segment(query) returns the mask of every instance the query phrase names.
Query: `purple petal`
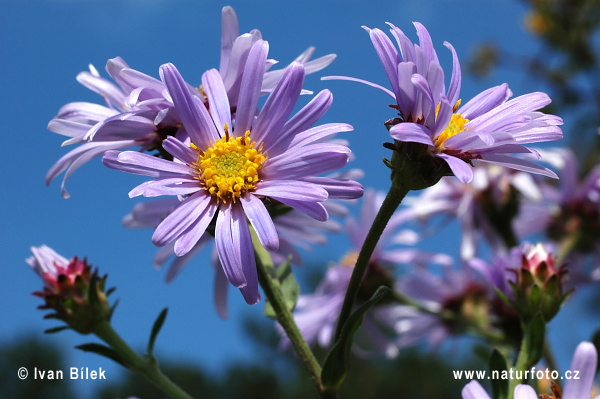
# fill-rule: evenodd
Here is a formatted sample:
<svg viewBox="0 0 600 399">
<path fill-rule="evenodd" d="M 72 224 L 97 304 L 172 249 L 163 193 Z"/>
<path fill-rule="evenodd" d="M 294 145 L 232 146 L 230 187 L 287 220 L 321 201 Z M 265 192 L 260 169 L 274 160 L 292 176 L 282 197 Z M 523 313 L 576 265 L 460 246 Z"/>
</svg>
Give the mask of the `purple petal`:
<svg viewBox="0 0 600 399">
<path fill-rule="evenodd" d="M 313 183 L 318 185 L 326 190 L 328 194 L 328 199 L 355 199 L 362 196 L 364 190 L 361 184 L 352 180 L 323 177 L 309 177 L 303 180 L 307 182 Z"/>
<path fill-rule="evenodd" d="M 425 144 L 430 146 L 434 145 L 432 140 L 431 135 L 432 134 L 428 128 L 420 124 L 407 122 L 394 125 L 389 131 L 391 137 L 398 141 L 405 142 L 413 142 Z"/>
<path fill-rule="evenodd" d="M 453 60 L 453 70 L 451 79 L 447 95 L 448 100 L 452 105 L 456 104 L 459 99 L 460 94 L 462 77 L 460 63 L 456 51 L 452 45 L 448 42 L 444 42 L 444 45 L 452 52 Z"/>
<path fill-rule="evenodd" d="M 538 399 L 538 396 L 532 387 L 524 384 L 519 384 L 515 387 L 514 392 L 514 399 Z"/>
<path fill-rule="evenodd" d="M 264 179 L 295 179 L 329 172 L 340 168 L 346 165 L 348 161 L 350 151 L 347 147 L 334 144 L 324 143 L 320 143 L 293 148 L 278 156 L 269 159 L 261 171 Z"/>
<path fill-rule="evenodd" d="M 248 224 L 246 218 L 242 205 L 238 204 L 231 205 L 231 221 L 232 234 L 235 243 L 239 249 L 241 265 L 247 285 L 239 288 L 247 304 L 255 304 L 259 302 L 261 298 L 258 286 L 258 281 L 254 250 Z"/>
<path fill-rule="evenodd" d="M 217 131 L 209 113 L 198 97 L 192 95 L 189 90 L 188 86 L 176 68 L 173 64 L 168 63 L 160 66 L 160 75 L 167 88 L 182 122 L 193 143 L 202 149 L 206 149 L 219 138 Z"/>
<path fill-rule="evenodd" d="M 232 226 L 233 223 L 232 218 L 231 206 L 225 205 L 221 205 L 217 218 L 215 233 L 215 241 L 219 259 L 229 282 L 236 287 L 240 288 L 248 284 L 242 268 L 239 240 L 239 235 L 233 235 Z"/>
<path fill-rule="evenodd" d="M 250 193 L 247 194 L 239 198 L 246 216 L 254 228 L 261 243 L 267 250 L 277 250 L 279 245 L 279 241 L 276 229 L 270 216 L 262 201 L 258 198 Z"/>
<path fill-rule="evenodd" d="M 467 119 L 472 120 L 486 113 L 504 103 L 512 94 L 506 83 L 490 88 L 480 93 L 460 108 L 460 114 Z"/>
<path fill-rule="evenodd" d="M 208 206 L 203 209 L 201 213 L 196 219 L 179 237 L 175 243 L 174 251 L 177 256 L 182 256 L 190 252 L 199 242 L 205 233 L 206 229 L 213 219 L 218 208 L 217 201 L 213 198 L 211 198 Z M 201 203 L 199 207 L 203 207 Z"/>
<path fill-rule="evenodd" d="M 235 133 L 236 136 L 243 136 L 245 132 L 251 129 L 253 120 L 255 115 L 259 98 L 269 46 L 267 42 L 259 39 L 252 47 L 249 54 L 245 65 L 240 88 L 240 91 L 237 103 Z"/>
<path fill-rule="evenodd" d="M 107 166 L 112 168 L 130 173 L 154 177 L 174 177 L 183 175 L 190 176 L 194 176 L 194 170 L 186 165 L 162 159 L 143 153 L 132 151 L 128 151 L 116 153 L 113 151 L 108 151 L 103 158 L 103 163 Z"/>
<path fill-rule="evenodd" d="M 473 173 L 472 166 L 460 159 L 456 157 L 446 154 L 442 153 L 438 153 L 437 156 L 445 160 L 448 165 L 454 174 L 462 183 L 467 184 L 473 179 Z"/>
<path fill-rule="evenodd" d="M 228 318 L 227 301 L 227 294 L 229 283 L 226 276 L 220 263 L 218 263 L 215 267 L 214 289 L 213 293 L 214 303 L 216 310 L 219 316 L 224 319 Z"/>
<path fill-rule="evenodd" d="M 557 179 L 559 178 L 554 172 L 549 169 L 528 161 L 519 158 L 498 154 L 481 154 L 481 161 L 492 163 L 506 167 L 531 173 L 538 174 Z"/>
<path fill-rule="evenodd" d="M 476 381 L 473 380 L 466 385 L 465 386 L 462 391 L 462 399 L 490 399 L 489 395 L 485 391 L 481 385 Z"/>
<path fill-rule="evenodd" d="M 196 152 L 176 138 L 172 136 L 168 136 L 162 143 L 163 148 L 177 159 L 189 165 L 194 164 L 198 160 L 198 156 Z"/>
<path fill-rule="evenodd" d="M 175 177 L 170 177 L 160 178 L 142 183 L 130 191 L 128 195 L 131 198 L 141 195 L 145 197 L 153 197 L 165 195 L 185 195 L 192 194 L 203 189 L 200 185 L 199 181 L 190 177 L 187 179 L 186 180 L 179 176 Z"/>
<path fill-rule="evenodd" d="M 206 191 L 200 191 L 185 200 L 166 217 L 157 227 L 152 237 L 152 242 L 158 246 L 163 246 L 181 236 L 197 219 L 206 217 L 207 213 L 207 209 L 215 206 L 210 195 L 207 194 Z"/>
<path fill-rule="evenodd" d="M 298 100 L 304 81 L 304 67 L 299 63 L 293 62 L 285 71 L 282 77 L 278 82 L 273 91 L 268 97 L 258 116 L 252 125 L 252 138 L 258 143 L 264 143 L 264 148 L 268 153 L 275 142 L 281 138 L 282 129 L 289 117 L 294 107 Z"/>
<path fill-rule="evenodd" d="M 342 123 L 332 123 L 328 124 L 317 126 L 299 133 L 294 137 L 289 145 L 290 148 L 295 147 L 304 146 L 330 137 L 340 132 L 352 131 L 353 127 L 350 125 Z"/>
<path fill-rule="evenodd" d="M 321 80 L 340 80 L 351 81 L 361 83 L 379 89 L 387 94 L 397 102 L 396 96 L 393 92 L 386 88 L 380 85 L 361 79 L 351 77 L 343 76 L 326 76 L 321 78 Z"/>
<path fill-rule="evenodd" d="M 570 369 L 573 372 L 579 372 L 579 379 L 575 381 L 575 379 L 567 381 L 562 396 L 563 399 L 589 398 L 592 391 L 597 364 L 597 351 L 593 344 L 589 342 L 581 342 L 576 349 L 572 361 Z"/>
<path fill-rule="evenodd" d="M 368 31 L 369 35 L 386 73 L 396 97 L 398 101 L 400 101 L 399 90 L 398 69 L 398 65 L 401 61 L 400 55 L 389 38 L 385 34 L 385 33 L 378 29 L 370 29 L 363 26 L 364 29 Z"/>
<path fill-rule="evenodd" d="M 307 201 L 318 202 L 326 200 L 329 197 L 327 191 L 315 184 L 307 182 L 295 180 L 271 180 L 267 181 L 261 182 L 258 187 L 253 193 L 257 195 L 261 195 L 270 197 L 287 198 L 302 201 Z"/>
<path fill-rule="evenodd" d="M 223 73 L 227 68 L 229 63 L 229 59 L 235 39 L 239 36 L 239 29 L 237 17 L 233 8 L 229 6 L 225 6 L 222 10 L 221 23 L 221 52 L 219 72 Z"/>
<path fill-rule="evenodd" d="M 270 197 L 285 204 L 317 220 L 322 222 L 327 221 L 328 217 L 328 213 L 325 207 L 319 202 L 313 202 L 301 201 L 275 196 Z"/>
<path fill-rule="evenodd" d="M 227 124 L 230 130 L 232 129 L 231 116 L 231 110 L 226 90 L 219 72 L 215 69 L 211 69 L 203 74 L 202 79 L 202 84 L 207 96 L 208 102 L 210 105 L 210 113 L 218 131 L 223 138 L 225 136 L 224 125 Z"/>
<path fill-rule="evenodd" d="M 424 52 L 429 62 L 434 62 L 439 64 L 439 60 L 436 53 L 430 36 L 427 30 L 421 23 L 417 22 L 413 22 L 416 29 L 419 40 L 420 47 Z"/>
<path fill-rule="evenodd" d="M 398 65 L 398 72 L 399 86 L 400 100 L 398 101 L 398 105 L 403 104 L 400 106 L 402 113 L 407 115 L 411 112 L 415 104 L 417 92 L 414 84 L 412 83 L 411 78 L 417 71 L 416 66 L 413 62 L 403 62 Z"/>
</svg>

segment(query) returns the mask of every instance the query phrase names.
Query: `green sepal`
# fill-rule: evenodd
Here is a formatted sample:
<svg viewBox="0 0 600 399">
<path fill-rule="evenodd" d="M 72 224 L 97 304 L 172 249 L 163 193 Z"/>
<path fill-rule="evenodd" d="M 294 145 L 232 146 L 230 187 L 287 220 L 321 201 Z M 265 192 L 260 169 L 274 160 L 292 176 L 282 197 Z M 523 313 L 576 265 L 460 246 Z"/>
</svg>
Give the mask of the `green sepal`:
<svg viewBox="0 0 600 399">
<path fill-rule="evenodd" d="M 300 287 L 294 276 L 291 265 L 291 258 L 289 258 L 275 270 L 271 269 L 274 274 L 274 280 L 280 291 L 285 302 L 287 309 L 291 312 L 293 312 L 300 294 Z M 271 304 L 267 299 L 264 310 L 266 316 L 273 319 L 276 319 L 276 313 Z"/>
<path fill-rule="evenodd" d="M 526 327 L 524 333 L 525 334 L 523 344 L 526 347 L 521 349 L 522 352 L 524 349 L 527 356 L 527 368 L 528 368 L 534 365 L 542 358 L 545 339 L 545 321 L 542 315 L 537 314 Z"/>
<path fill-rule="evenodd" d="M 147 355 L 149 358 L 153 358 L 153 350 L 155 341 L 163 325 L 167 315 L 168 308 L 164 308 L 158 316 L 155 321 L 153 325 L 148 343 L 147 348 Z"/>
<path fill-rule="evenodd" d="M 351 348 L 354 334 L 362 323 L 364 315 L 371 307 L 391 292 L 390 288 L 382 286 L 377 289 L 370 299 L 355 310 L 348 318 L 346 322 L 343 326 L 339 337 L 328 354 L 324 362 L 321 374 L 321 381 L 324 387 L 336 391 L 344 379 L 349 366 Z"/>
<path fill-rule="evenodd" d="M 67 326 L 58 326 L 60 327 L 56 327 L 44 330 L 44 333 L 47 334 L 53 334 L 70 328 Z"/>
<path fill-rule="evenodd" d="M 127 368 L 126 363 L 119 353 L 108 347 L 100 344 L 94 343 L 88 343 L 90 344 L 85 344 L 74 347 L 85 352 L 91 352 L 108 358 L 118 363 Z"/>
<path fill-rule="evenodd" d="M 494 349 L 490 357 L 489 361 L 489 365 L 490 375 L 493 375 L 494 371 L 496 371 L 500 374 L 504 371 L 508 370 L 507 362 L 504 356 L 496 349 Z M 507 379 L 495 378 L 491 380 L 493 398 L 498 399 L 508 399 L 509 383 Z"/>
<path fill-rule="evenodd" d="M 516 311 L 516 309 L 514 305 L 504 293 L 497 288 L 495 287 L 493 287 L 494 292 L 495 292 L 502 301 L 510 308 Z"/>
</svg>

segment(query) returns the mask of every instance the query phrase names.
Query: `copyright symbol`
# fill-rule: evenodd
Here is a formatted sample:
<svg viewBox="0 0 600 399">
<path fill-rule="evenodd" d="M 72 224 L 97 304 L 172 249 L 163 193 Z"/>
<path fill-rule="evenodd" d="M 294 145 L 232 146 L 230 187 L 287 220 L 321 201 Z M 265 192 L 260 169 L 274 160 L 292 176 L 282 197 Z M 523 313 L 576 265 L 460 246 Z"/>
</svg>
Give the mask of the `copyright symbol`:
<svg viewBox="0 0 600 399">
<path fill-rule="evenodd" d="M 20 367 L 18 371 L 18 377 L 22 380 L 26 379 L 28 376 L 28 370 L 24 367 Z"/>
</svg>

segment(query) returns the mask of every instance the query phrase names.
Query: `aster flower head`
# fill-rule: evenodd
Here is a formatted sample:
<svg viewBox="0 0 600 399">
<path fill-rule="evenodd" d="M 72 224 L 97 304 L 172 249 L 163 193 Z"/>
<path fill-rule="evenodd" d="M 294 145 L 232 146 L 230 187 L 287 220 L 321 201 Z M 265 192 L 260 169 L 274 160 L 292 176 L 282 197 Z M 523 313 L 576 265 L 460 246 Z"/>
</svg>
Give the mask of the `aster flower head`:
<svg viewBox="0 0 600 399">
<path fill-rule="evenodd" d="M 592 394 L 597 365 L 597 359 L 598 355 L 595 346 L 590 342 L 581 342 L 577 347 L 573 356 L 569 370 L 579 373 L 579 378 L 569 379 L 566 383 L 559 399 L 586 399 L 591 398 Z M 462 399 L 491 399 L 484 389 L 477 381 L 473 380 L 466 385 L 462 391 Z M 538 399 L 538 395 L 535 391 L 531 386 L 520 384 L 515 387 L 513 399 Z M 593 399 L 600 399 L 599 395 Z M 539 395 L 540 399 L 543 394 Z"/>
<path fill-rule="evenodd" d="M 429 185 L 434 184 L 443 174 L 454 174 L 463 184 L 473 179 L 472 161 L 477 160 L 493 163 L 524 171 L 555 177 L 554 173 L 548 169 L 508 154 L 533 152 L 523 144 L 556 140 L 562 137 L 560 126 L 563 121 L 558 117 L 537 111 L 550 103 L 550 99 L 545 93 L 532 93 L 508 100 L 513 95 L 506 84 L 488 89 L 461 106 L 460 94 L 461 82 L 461 70 L 457 54 L 451 44 L 444 43 L 453 55 L 453 69 L 449 86 L 446 90 L 444 73 L 429 34 L 422 24 L 414 22 L 420 42 L 414 45 L 400 29 L 389 23 L 392 34 L 396 40 L 399 50 L 394 45 L 387 35 L 378 29 L 365 28 L 369 35 L 392 87 L 391 91 L 379 85 L 359 79 L 342 77 L 327 77 L 331 79 L 342 79 L 358 81 L 378 88 L 393 98 L 398 116 L 385 123 L 402 157 L 412 157 L 411 161 L 432 165 L 420 172 L 433 175 L 425 178 Z"/>
<path fill-rule="evenodd" d="M 104 288 L 106 277 L 98 278 L 97 270 L 93 272 L 91 267 L 86 261 L 75 257 L 69 260 L 60 255 L 50 248 L 44 245 L 40 247 L 31 247 L 33 255 L 26 259 L 27 264 L 43 279 L 44 289 L 33 293 L 45 300 L 45 304 L 38 308 L 43 309 L 53 309 L 55 313 L 47 315 L 46 318 L 54 318 L 62 320 L 71 328 L 82 334 L 89 334 L 97 324 L 110 319 L 111 310 L 108 305 L 107 296 L 111 291 L 105 292 Z"/>
<path fill-rule="evenodd" d="M 65 172 L 61 187 L 62 196 L 68 199 L 69 195 L 65 187 L 66 181 L 74 171 L 87 162 L 109 151 L 137 147 L 143 151 L 154 152 L 160 157 L 171 159 L 172 155 L 162 148 L 162 141 L 169 136 L 185 134 L 181 121 L 169 97 L 164 95 L 167 91 L 164 82 L 131 68 L 120 56 L 107 61 L 106 71 L 115 83 L 100 76 L 96 68 L 90 65 L 90 71 L 81 72 L 77 77 L 78 82 L 103 97 L 105 105 L 85 102 L 72 102 L 62 107 L 55 118 L 48 123 L 48 130 L 69 137 L 62 145 L 78 144 L 77 148 L 73 149 L 58 160 L 46 174 L 47 185 L 61 173 Z M 221 55 L 219 71 L 223 79 L 231 107 L 236 107 L 241 88 L 241 79 L 251 47 L 263 37 L 258 29 L 240 35 L 237 18 L 233 8 L 227 6 L 222 9 Z M 310 61 L 315 49 L 311 46 L 295 60 L 305 66 L 305 74 L 317 72 L 330 64 L 336 58 L 334 53 Z M 263 81 L 261 87 L 262 94 L 272 91 L 284 70 L 269 70 L 278 61 L 270 59 L 265 61 Z M 189 84 L 188 88 L 195 95 L 206 101 L 201 89 Z"/>
<path fill-rule="evenodd" d="M 340 168 L 347 163 L 350 151 L 346 146 L 317 142 L 338 132 L 352 130 L 349 125 L 337 123 L 311 127 L 331 105 L 331 94 L 327 91 L 320 92 L 312 101 L 289 119 L 300 94 L 304 78 L 304 66 L 293 62 L 285 71 L 260 111 L 256 113 L 263 80 L 268 44 L 260 39 L 253 45 L 248 57 L 240 86 L 240 93 L 234 118 L 221 75 L 214 69 L 203 74 L 202 81 L 208 104 L 208 109 L 202 100 L 191 93 L 182 77 L 172 63 L 160 67 L 160 74 L 189 138 L 189 142 L 170 137 L 163 142 L 163 148 L 174 156 L 173 162 L 134 152 L 107 152 L 102 160 L 107 166 L 124 171 L 156 178 L 133 189 L 129 196 L 175 195 L 185 200 L 156 227 L 152 242 L 161 247 L 175 240 L 174 251 L 179 256 L 187 254 L 203 236 L 214 220 L 217 253 L 229 282 L 240 289 L 248 303 L 256 303 L 260 299 L 254 254 L 248 222 L 252 225 L 261 243 L 266 249 L 275 250 L 279 247 L 279 238 L 264 201 L 275 201 L 299 210 L 317 220 L 326 220 L 329 214 L 321 203 L 328 198 L 355 198 L 362 195 L 362 186 L 352 181 L 316 176 Z"/>
</svg>

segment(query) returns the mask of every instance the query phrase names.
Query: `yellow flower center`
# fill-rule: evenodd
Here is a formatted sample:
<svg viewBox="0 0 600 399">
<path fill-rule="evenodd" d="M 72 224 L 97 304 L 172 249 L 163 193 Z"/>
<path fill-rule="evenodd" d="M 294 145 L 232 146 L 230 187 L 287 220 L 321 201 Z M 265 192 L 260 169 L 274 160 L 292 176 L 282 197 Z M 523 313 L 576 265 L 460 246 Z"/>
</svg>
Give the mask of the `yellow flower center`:
<svg viewBox="0 0 600 399">
<path fill-rule="evenodd" d="M 225 137 L 217 140 L 215 144 L 204 151 L 200 150 L 194 144 L 190 144 L 198 153 L 198 159 L 193 166 L 198 172 L 197 178 L 211 195 L 226 203 L 230 198 L 234 203 L 244 192 L 255 189 L 259 179 L 258 172 L 267 158 L 266 153 L 262 152 L 262 144 L 256 149 L 256 142 L 251 141 L 248 130 L 243 137 L 229 138 L 228 127 L 225 123 Z"/>
<path fill-rule="evenodd" d="M 456 113 L 457 108 L 460 106 L 460 101 L 459 99 L 453 109 L 454 112 L 452 116 L 450 121 L 447 126 L 439 135 L 435 137 L 433 141 L 436 147 L 436 148 L 440 149 L 443 145 L 446 140 L 465 130 L 464 128 L 465 124 L 469 122 L 469 120 L 461 116 L 460 113 Z M 440 104 L 438 104 L 436 111 L 436 118 L 439 111 Z"/>
</svg>

